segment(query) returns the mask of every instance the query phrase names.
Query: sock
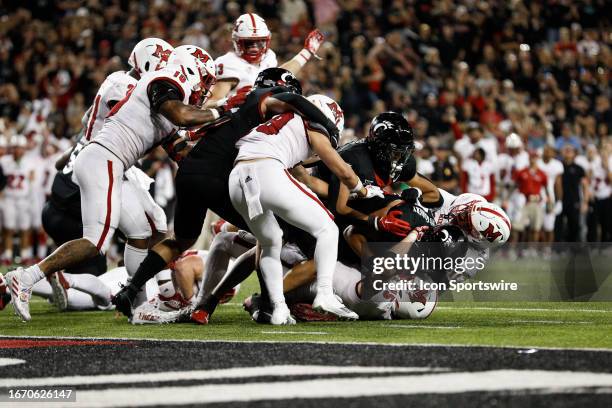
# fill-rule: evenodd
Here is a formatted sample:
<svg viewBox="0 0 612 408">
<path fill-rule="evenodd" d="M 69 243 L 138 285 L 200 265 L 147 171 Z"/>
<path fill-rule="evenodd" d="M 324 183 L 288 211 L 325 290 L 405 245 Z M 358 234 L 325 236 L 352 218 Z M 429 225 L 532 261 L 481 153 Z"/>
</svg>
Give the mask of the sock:
<svg viewBox="0 0 612 408">
<path fill-rule="evenodd" d="M 145 249 L 140 249 L 132 246 L 126 243 L 124 251 L 124 263 L 129 276 L 135 275 L 137 271 L 141 264 L 147 256 L 148 251 Z M 133 307 L 135 308 L 147 301 L 147 295 L 145 285 L 141 285 L 137 286 L 141 289 L 138 293 L 133 301 Z"/>
<path fill-rule="evenodd" d="M 39 259 L 43 259 L 47 256 L 48 248 L 47 243 L 47 239 L 46 235 L 42 233 L 38 235 L 37 256 Z"/>
<path fill-rule="evenodd" d="M 13 259 L 13 253 L 12 248 L 10 249 L 8 248 L 4 250 L 3 258 L 6 260 L 12 261 Z"/>
<path fill-rule="evenodd" d="M 223 238 L 224 234 L 220 233 L 214 238 L 209 249 L 208 255 L 206 259 L 202 286 L 204 293 L 210 293 L 217 285 L 221 281 L 228 270 L 230 255 L 228 251 L 229 247 Z"/>
<path fill-rule="evenodd" d="M 141 287 L 146 284 L 148 280 L 155 276 L 155 274 L 159 272 L 166 267 L 166 261 L 159 255 L 153 250 L 149 250 L 147 255 L 138 268 L 131 281 L 133 285 L 137 287 Z"/>
<path fill-rule="evenodd" d="M 27 285 L 32 285 L 41 280 L 45 278 L 45 274 L 41 270 L 37 263 L 25 269 L 21 275 L 22 282 Z"/>
<path fill-rule="evenodd" d="M 107 306 L 110 304 L 112 292 L 110 288 L 105 283 L 95 276 L 88 274 L 79 274 L 75 275 L 64 273 L 64 277 L 68 282 L 71 288 L 75 289 L 88 294 L 92 297 L 96 305 Z"/>
<path fill-rule="evenodd" d="M 24 259 L 28 260 L 32 258 L 33 254 L 32 247 L 30 246 L 31 247 L 26 247 L 21 250 L 21 258 Z"/>
<path fill-rule="evenodd" d="M 283 280 L 282 265 L 280 261 L 280 245 L 262 245 L 262 253 L 260 262 L 260 266 L 263 278 L 268 291 L 270 300 L 275 308 L 282 303 L 284 304 L 285 302 L 283 291 Z"/>
<path fill-rule="evenodd" d="M 126 243 L 124 251 L 124 262 L 127 272 L 129 276 L 134 276 L 141 264 L 147 256 L 148 250 L 134 247 Z"/>
<path fill-rule="evenodd" d="M 317 293 L 328 295 L 333 295 L 333 276 L 337 260 L 337 244 L 338 236 L 337 229 L 333 228 L 326 228 L 316 236 L 317 240 L 314 256 L 317 272 Z"/>
</svg>

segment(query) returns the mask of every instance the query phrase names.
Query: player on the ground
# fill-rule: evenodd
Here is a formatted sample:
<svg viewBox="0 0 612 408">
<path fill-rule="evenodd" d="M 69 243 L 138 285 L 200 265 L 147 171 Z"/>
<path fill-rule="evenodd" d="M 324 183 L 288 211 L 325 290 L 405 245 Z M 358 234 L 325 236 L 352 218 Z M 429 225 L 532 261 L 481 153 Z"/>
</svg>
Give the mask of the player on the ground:
<svg viewBox="0 0 612 408">
<path fill-rule="evenodd" d="M 338 140 L 308 126 L 301 117 L 289 112 L 275 117 L 256 128 L 236 143 L 239 150 L 229 181 L 230 197 L 233 205 L 242 216 L 257 239 L 262 252 L 259 264 L 270 298 L 273 310 L 271 321 L 274 325 L 295 323 L 285 302 L 282 289 L 282 268 L 280 257 L 283 234 L 275 216 L 313 235 L 317 241 L 314 257 L 319 271 L 317 279 L 317 296 L 313 303 L 314 307 L 347 319 L 358 319 L 357 315 L 349 310 L 334 297 L 332 284 L 334 268 L 337 256 L 338 229 L 333 220 L 333 216 L 310 190 L 291 176 L 288 170 L 311 156 L 314 151 L 334 175 L 352 192 L 365 196 L 363 184 L 359 178 L 335 150 Z M 309 97 L 341 130 L 344 122 L 343 114 L 335 101 L 323 95 L 314 95 Z"/>
<path fill-rule="evenodd" d="M 22 261 L 30 261 L 32 257 L 32 241 L 31 237 L 32 215 L 30 208 L 33 191 L 32 186 L 36 164 L 36 162 L 26 157 L 27 141 L 24 135 L 13 135 L 9 140 L 10 153 L 2 157 L 0 163 L 7 181 L 3 193 L 2 205 L 4 253 L 2 255 L 2 264 L 7 265 L 13 264 L 14 256 Z M 17 232 L 20 236 L 19 252 L 13 255 L 13 237 Z"/>
<path fill-rule="evenodd" d="M 212 104 L 223 100 L 226 96 L 234 94 L 236 91 L 243 92 L 253 86 L 258 73 L 268 68 L 277 67 L 278 63 L 274 51 L 270 49 L 271 34 L 263 18 L 254 13 L 242 14 L 236 21 L 232 31 L 232 41 L 234 50 L 229 52 L 215 60 L 216 67 L 217 83 L 208 103 Z M 308 60 L 315 56 L 324 39 L 323 34 L 318 30 L 314 30 L 307 36 L 303 49 L 292 59 L 281 66 L 294 74 L 298 73 Z"/>
<path fill-rule="evenodd" d="M 67 242 L 58 248 L 55 252 L 40 263 L 26 269 L 19 268 L 6 276 L 10 284 L 15 312 L 24 320 L 30 320 L 29 301 L 33 284 L 57 271 L 91 258 L 100 252 L 105 253 L 109 246 L 113 234 L 119 222 L 122 193 L 120 187 L 125 170 L 129 168 L 150 149 L 174 136 L 179 129 L 200 126 L 218 119 L 221 113 L 216 109 L 203 110 L 198 107 L 206 100 L 215 81 L 214 64 L 211 57 L 202 49 L 194 46 L 182 46 L 173 51 L 165 68 L 143 75 L 134 88 L 119 102 L 111 110 L 95 140 L 86 146 L 76 158 L 74 170 L 76 179 L 81 189 L 81 208 L 83 223 L 83 238 Z"/>
<path fill-rule="evenodd" d="M 58 245 L 82 237 L 81 207 L 79 186 L 73 171 L 76 158 L 86 144 L 96 140 L 105 120 L 112 108 L 130 92 L 142 75 L 165 67 L 169 56 L 174 48 L 164 40 L 156 38 L 145 38 L 135 46 L 128 60 L 131 70 L 114 72 L 107 77 L 100 87 L 89 110 L 82 119 L 83 129 L 77 144 L 57 161 L 56 166 L 59 171 L 52 183 L 50 198 L 42 212 L 45 229 Z M 147 191 L 152 180 L 136 167 L 131 167 L 121 182 L 122 197 L 119 228 L 127 238 L 124 253 L 124 261 L 129 274 L 133 275 L 146 255 L 148 247 L 167 231 L 166 216 Z M 99 275 L 106 271 L 106 261 L 104 256 L 100 255 L 65 271 L 69 273 L 88 273 Z M 56 297 L 56 305 L 62 310 L 67 304 L 64 290 L 57 277 L 52 274 L 51 279 Z M 147 300 L 143 296 L 138 303 Z"/>
<path fill-rule="evenodd" d="M 235 145 L 238 140 L 252 129 L 277 113 L 296 112 L 313 124 L 318 123 L 324 126 L 327 132 L 333 135 L 339 134 L 336 125 L 309 101 L 301 95 L 301 84 L 289 71 L 279 68 L 270 68 L 261 72 L 256 80 L 254 89 L 247 95 L 243 104 L 230 109 L 229 120 L 203 129 L 198 132 L 199 137 L 204 136 L 180 163 L 175 181 L 177 198 L 175 210 L 175 237 L 166 239 L 155 246 L 149 253 L 129 285 L 117 295 L 114 301 L 117 309 L 129 317 L 139 287 L 195 243 L 201 233 L 207 210 L 213 211 L 227 221 L 244 229 L 248 228 L 241 216 L 233 207 L 229 197 L 228 180 L 237 152 Z M 239 276 L 230 288 L 242 281 L 245 277 Z M 199 305 L 196 309 L 203 311 L 197 315 L 204 313 L 203 306 Z M 208 319 L 202 318 L 199 322 L 204 323 Z M 212 298 L 213 303 L 218 299 Z M 231 106 L 232 100 L 227 104 Z"/>
</svg>

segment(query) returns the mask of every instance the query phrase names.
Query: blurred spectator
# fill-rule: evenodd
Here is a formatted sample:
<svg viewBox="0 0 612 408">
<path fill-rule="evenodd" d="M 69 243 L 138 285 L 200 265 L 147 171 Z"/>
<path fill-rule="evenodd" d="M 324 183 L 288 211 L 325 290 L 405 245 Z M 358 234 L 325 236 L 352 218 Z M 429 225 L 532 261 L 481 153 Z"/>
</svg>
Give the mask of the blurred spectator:
<svg viewBox="0 0 612 408">
<path fill-rule="evenodd" d="M 581 214 L 586 214 L 588 207 L 589 195 L 588 180 L 585 172 L 583 168 L 575 163 L 577 152 L 574 146 L 568 144 L 563 147 L 561 151 L 563 159 L 564 171 L 562 177 L 562 185 L 563 193 L 562 206 L 563 208 L 561 213 L 556 220 L 556 241 L 569 242 L 580 242 L 581 232 L 580 220 Z"/>
<path fill-rule="evenodd" d="M 579 154 L 591 143 L 601 150 L 610 143 L 612 124 L 610 75 L 612 35 L 608 0 L 548 1 L 544 2 L 448 0 L 415 1 L 403 0 L 325 0 L 239 1 L 147 0 L 139 2 L 93 0 L 86 2 L 0 2 L 0 114 L 6 123 L 1 132 L 7 136 L 48 129 L 46 138 L 70 139 L 80 131 L 80 118 L 92 102 L 96 89 L 109 73 L 126 68 L 127 57 L 136 41 L 149 36 L 162 37 L 174 45 L 190 43 L 206 48 L 215 58 L 232 48 L 230 33 L 234 20 L 244 12 L 258 12 L 267 20 L 272 33 L 272 46 L 281 63 L 299 51 L 303 37 L 313 25 L 323 30 L 329 40 L 319 51 L 322 63 L 307 65 L 300 75 L 305 93 L 323 93 L 337 99 L 345 110 L 347 125 L 345 140 L 363 138 L 373 115 L 389 109 L 405 112 L 434 170 L 431 174 L 441 186 L 452 188 L 457 173 L 480 147 L 489 161 L 495 164 L 494 175 L 498 182 L 511 175 L 497 167 L 497 155 L 504 152 L 504 141 L 509 134 L 516 133 L 525 148 L 539 150 L 552 143 L 558 151 L 570 144 Z M 507 200 L 507 193 L 498 191 L 499 200 Z M 498 190 L 508 190 L 503 181 Z M 605 190 L 598 191 L 604 201 Z"/>
</svg>

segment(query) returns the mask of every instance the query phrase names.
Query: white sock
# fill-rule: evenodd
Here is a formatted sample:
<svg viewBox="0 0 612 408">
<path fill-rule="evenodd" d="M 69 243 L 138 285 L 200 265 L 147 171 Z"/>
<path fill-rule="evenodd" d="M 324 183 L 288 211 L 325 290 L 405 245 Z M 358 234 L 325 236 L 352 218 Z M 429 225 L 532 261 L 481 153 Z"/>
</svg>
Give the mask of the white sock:
<svg viewBox="0 0 612 408">
<path fill-rule="evenodd" d="M 129 276 L 131 277 L 135 274 L 139 267 L 146 257 L 148 253 L 148 249 L 142 249 L 136 248 L 126 243 L 124 253 L 124 263 Z M 146 284 L 141 289 L 136 298 L 133 304 L 135 308 L 147 301 Z"/>
<path fill-rule="evenodd" d="M 328 228 L 317 235 L 317 241 L 315 249 L 314 257 L 317 270 L 317 293 L 325 295 L 333 295 L 333 275 L 335 270 L 337 259 L 337 242 L 338 238 L 337 229 L 333 228 Z"/>
<path fill-rule="evenodd" d="M 26 247 L 21 250 L 21 255 L 22 259 L 31 259 L 33 255 L 32 247 Z"/>
<path fill-rule="evenodd" d="M 45 274 L 41 270 L 37 263 L 29 267 L 24 270 L 21 276 L 22 281 L 27 285 L 32 285 L 41 280 L 45 278 Z"/>
<path fill-rule="evenodd" d="M 39 242 L 37 249 L 37 256 L 39 259 L 43 259 L 47 256 L 48 248 L 46 242 L 42 243 L 43 242 Z"/>
<path fill-rule="evenodd" d="M 71 288 L 75 289 L 90 295 L 96 304 L 102 306 L 108 306 L 111 301 L 111 297 L 112 293 L 110 288 L 96 276 L 89 274 L 70 274 L 64 273 L 64 277 L 68 282 Z"/>
<path fill-rule="evenodd" d="M 280 261 L 280 248 L 276 246 L 262 246 L 262 253 L 260 261 L 260 267 L 264 281 L 269 293 L 270 300 L 274 307 L 277 304 L 281 304 L 285 302 L 283 291 L 283 282 L 282 265 Z"/>
<path fill-rule="evenodd" d="M 13 259 L 13 253 L 12 248 L 10 249 L 6 248 L 8 249 L 5 249 L 3 256 L 4 259 L 12 261 Z"/>
</svg>

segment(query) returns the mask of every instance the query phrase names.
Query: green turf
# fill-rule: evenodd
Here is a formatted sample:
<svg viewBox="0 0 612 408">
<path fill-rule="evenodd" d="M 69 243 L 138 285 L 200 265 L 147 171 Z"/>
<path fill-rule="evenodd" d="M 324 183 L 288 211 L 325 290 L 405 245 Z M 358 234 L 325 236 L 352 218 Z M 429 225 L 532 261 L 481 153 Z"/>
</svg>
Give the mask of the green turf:
<svg viewBox="0 0 612 408">
<path fill-rule="evenodd" d="M 536 347 L 612 348 L 612 302 L 573 303 L 561 302 L 441 302 L 432 316 L 424 321 L 403 320 L 398 321 L 306 323 L 293 326 L 276 327 L 254 324 L 241 307 L 242 299 L 254 290 L 255 284 L 251 278 L 243 286 L 239 294 L 230 304 L 221 306 L 208 326 L 198 326 L 189 324 L 154 326 L 131 326 L 124 317 L 117 317 L 114 312 L 76 312 L 60 313 L 43 300 L 34 299 L 31 306 L 32 322 L 22 323 L 13 315 L 11 306 L 0 313 L 0 335 L 29 336 L 124 337 L 135 338 L 229 340 L 318 341 L 330 341 L 423 344 L 455 344 Z"/>
</svg>

